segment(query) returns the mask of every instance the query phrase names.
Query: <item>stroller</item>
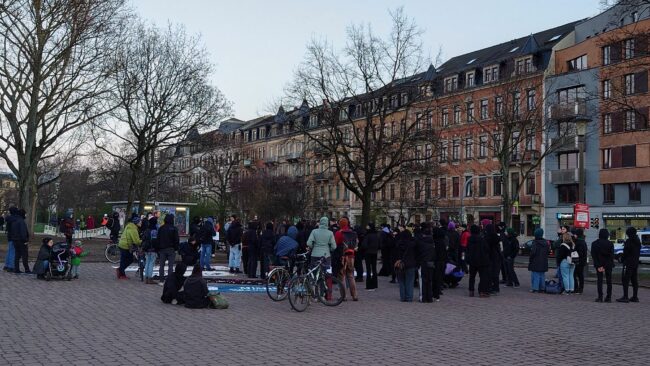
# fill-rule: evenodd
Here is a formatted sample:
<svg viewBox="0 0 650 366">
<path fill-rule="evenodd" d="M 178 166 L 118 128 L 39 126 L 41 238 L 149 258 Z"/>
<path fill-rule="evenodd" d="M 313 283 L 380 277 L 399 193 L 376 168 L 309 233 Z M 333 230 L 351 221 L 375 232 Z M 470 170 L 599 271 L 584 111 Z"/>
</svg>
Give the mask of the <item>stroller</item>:
<svg viewBox="0 0 650 366">
<path fill-rule="evenodd" d="M 71 266 L 69 262 L 70 256 L 70 250 L 68 244 L 65 242 L 54 243 L 52 247 L 52 253 L 49 259 L 49 268 L 46 269 L 45 276 L 45 280 L 48 281 L 53 278 L 71 280 L 72 278 L 70 271 Z"/>
</svg>

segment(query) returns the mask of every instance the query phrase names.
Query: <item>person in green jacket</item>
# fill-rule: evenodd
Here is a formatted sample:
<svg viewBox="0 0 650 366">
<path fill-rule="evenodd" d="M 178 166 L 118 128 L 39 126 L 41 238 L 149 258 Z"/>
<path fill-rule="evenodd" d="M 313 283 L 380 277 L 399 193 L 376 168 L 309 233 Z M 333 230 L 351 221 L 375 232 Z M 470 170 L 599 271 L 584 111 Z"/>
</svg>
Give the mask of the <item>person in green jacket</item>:
<svg viewBox="0 0 650 366">
<path fill-rule="evenodd" d="M 328 228 L 329 221 L 327 217 L 322 217 L 319 221 L 319 227 L 312 231 L 307 241 L 307 245 L 311 250 L 311 264 L 312 266 L 319 261 L 321 257 L 325 257 L 324 267 L 328 268 L 331 264 L 331 252 L 336 250 L 336 242 L 333 233 Z"/>
<path fill-rule="evenodd" d="M 77 240 L 74 243 L 71 249 L 73 255 L 70 261 L 71 267 L 71 275 L 73 279 L 78 279 L 79 273 L 79 267 L 81 262 L 81 258 L 87 256 L 88 252 L 83 249 L 83 245 L 81 241 Z"/>
<path fill-rule="evenodd" d="M 118 247 L 120 250 L 120 264 L 117 270 L 117 278 L 120 279 L 127 280 L 128 278 L 125 273 L 125 269 L 133 262 L 133 257 L 131 249 L 134 246 L 139 247 L 142 241 L 140 238 L 138 229 L 141 225 L 141 218 L 136 215 L 126 226 L 119 240 Z"/>
</svg>

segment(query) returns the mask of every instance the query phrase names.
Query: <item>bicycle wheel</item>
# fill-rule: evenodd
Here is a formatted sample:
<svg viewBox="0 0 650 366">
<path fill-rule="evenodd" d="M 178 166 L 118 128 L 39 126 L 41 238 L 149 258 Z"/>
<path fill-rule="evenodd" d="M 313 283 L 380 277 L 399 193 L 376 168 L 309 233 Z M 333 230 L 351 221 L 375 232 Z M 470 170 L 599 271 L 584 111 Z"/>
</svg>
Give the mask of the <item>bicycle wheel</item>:
<svg viewBox="0 0 650 366">
<path fill-rule="evenodd" d="M 310 281 L 304 276 L 300 276 L 292 279 L 289 284 L 289 288 L 288 292 L 289 300 L 291 306 L 294 310 L 298 312 L 302 312 L 307 309 L 310 303 L 311 293 L 312 293 Z"/>
<path fill-rule="evenodd" d="M 327 276 L 319 279 L 316 286 L 318 294 L 318 298 L 321 303 L 327 306 L 336 306 L 342 303 L 343 299 L 345 295 L 345 290 L 341 282 L 338 278 L 331 276 Z"/>
<path fill-rule="evenodd" d="M 110 244 L 106 246 L 105 252 L 105 256 L 107 260 L 111 263 L 118 263 L 120 259 L 120 253 L 119 249 L 116 244 Z"/>
<path fill-rule="evenodd" d="M 280 301 L 284 300 L 287 296 L 288 292 L 289 279 L 289 273 L 285 269 L 281 268 L 276 268 L 271 271 L 268 276 L 266 286 L 266 291 L 268 296 L 274 301 Z"/>
</svg>

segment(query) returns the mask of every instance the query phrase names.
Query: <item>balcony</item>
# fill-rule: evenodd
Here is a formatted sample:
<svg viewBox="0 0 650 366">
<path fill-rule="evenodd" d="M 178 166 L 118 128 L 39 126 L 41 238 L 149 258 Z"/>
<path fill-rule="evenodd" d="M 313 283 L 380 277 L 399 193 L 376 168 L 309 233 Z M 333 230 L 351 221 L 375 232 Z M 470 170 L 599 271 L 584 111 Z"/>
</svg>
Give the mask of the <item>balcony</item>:
<svg viewBox="0 0 650 366">
<path fill-rule="evenodd" d="M 327 181 L 333 179 L 333 173 L 329 172 L 322 172 L 324 173 L 319 173 L 314 175 L 314 180 L 317 181 Z"/>
<path fill-rule="evenodd" d="M 551 119 L 558 121 L 569 121 L 574 120 L 580 117 L 587 118 L 587 114 L 586 101 L 583 99 L 579 99 L 575 101 L 568 103 L 557 104 L 550 107 L 550 115 Z"/>
<path fill-rule="evenodd" d="M 295 162 L 302 158 L 302 152 L 294 152 L 286 155 L 285 154 L 285 159 L 290 162 Z"/>
<path fill-rule="evenodd" d="M 567 136 L 558 137 L 551 139 L 551 144 L 550 148 L 552 151 L 559 152 L 576 151 L 579 149 L 577 141 L 576 136 L 571 135 L 571 136 L 567 135 Z"/>
<path fill-rule="evenodd" d="M 560 169 L 558 170 L 554 170 L 550 171 L 550 178 L 551 184 L 558 185 L 573 184 L 577 184 L 579 180 L 579 174 L 578 169 Z"/>
<path fill-rule="evenodd" d="M 276 156 L 274 157 L 269 157 L 264 160 L 266 161 L 264 161 L 266 165 L 271 165 L 278 164 L 279 160 L 280 159 Z"/>
<path fill-rule="evenodd" d="M 538 160 L 540 155 L 538 151 L 534 150 L 528 150 L 523 153 L 523 162 L 528 163 L 534 163 Z"/>
<path fill-rule="evenodd" d="M 313 151 L 314 155 L 319 156 L 326 156 L 330 155 L 330 153 L 329 149 L 319 146 L 318 146 L 313 149 Z"/>
</svg>

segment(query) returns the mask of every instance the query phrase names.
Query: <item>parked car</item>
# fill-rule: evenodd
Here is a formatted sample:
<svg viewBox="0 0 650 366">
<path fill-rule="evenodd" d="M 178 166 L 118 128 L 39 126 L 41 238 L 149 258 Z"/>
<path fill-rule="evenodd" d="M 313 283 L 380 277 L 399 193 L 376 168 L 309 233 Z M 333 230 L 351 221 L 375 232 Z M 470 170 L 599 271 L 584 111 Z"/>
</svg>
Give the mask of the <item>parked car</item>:
<svg viewBox="0 0 650 366">
<path fill-rule="evenodd" d="M 520 244 L 520 254 L 523 255 L 529 255 L 532 247 L 533 240 L 529 240 Z M 555 256 L 554 252 L 552 248 L 553 241 L 551 240 L 546 240 L 549 246 L 550 251 L 549 256 L 549 257 L 553 257 Z"/>
<path fill-rule="evenodd" d="M 642 244 L 641 249 L 640 258 L 639 262 L 645 264 L 650 264 L 650 230 L 639 230 L 637 234 Z M 614 245 L 615 259 L 620 263 L 622 263 L 622 257 L 624 245 L 623 243 L 616 243 Z"/>
</svg>

